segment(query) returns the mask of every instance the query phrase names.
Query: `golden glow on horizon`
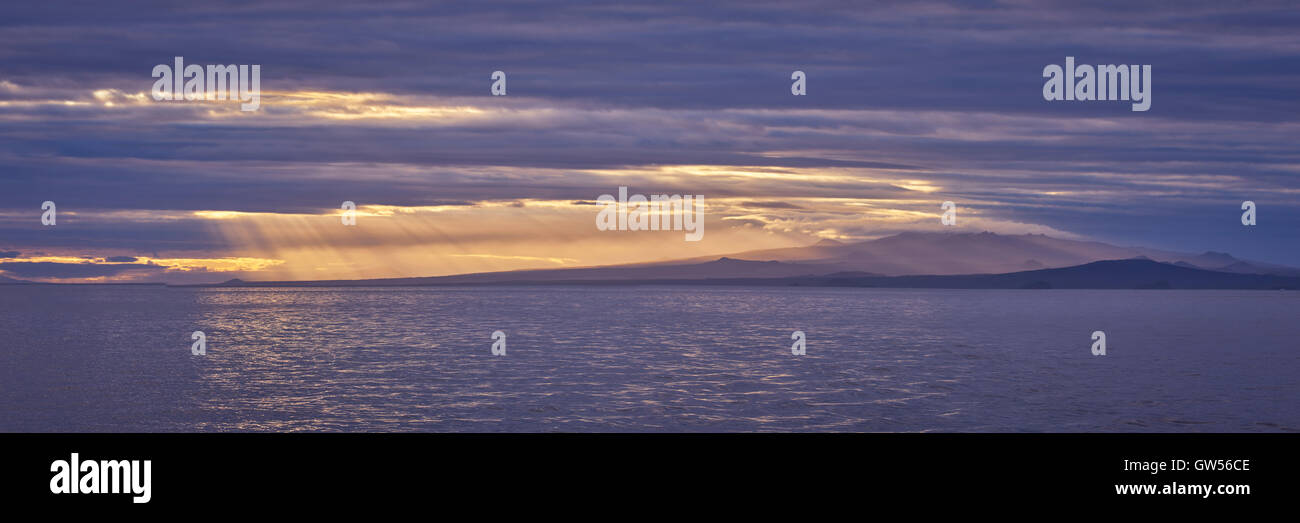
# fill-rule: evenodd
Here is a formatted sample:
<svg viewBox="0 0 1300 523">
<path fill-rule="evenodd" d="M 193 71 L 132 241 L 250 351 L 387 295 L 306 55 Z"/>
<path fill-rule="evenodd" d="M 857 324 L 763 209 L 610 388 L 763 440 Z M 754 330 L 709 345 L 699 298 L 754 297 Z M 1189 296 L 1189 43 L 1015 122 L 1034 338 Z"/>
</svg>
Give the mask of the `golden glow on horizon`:
<svg viewBox="0 0 1300 523">
<path fill-rule="evenodd" d="M 594 224 L 601 207 L 590 200 L 492 200 L 428 206 L 361 205 L 356 209 L 356 226 L 342 225 L 342 209 L 322 209 L 316 214 L 225 211 L 106 211 L 139 220 L 201 220 L 228 247 L 208 257 L 138 257 L 130 263 L 153 264 L 171 272 L 208 272 L 255 280 L 299 280 L 416 277 L 502 271 L 642 263 L 729 255 L 763 249 L 806 246 L 820 239 L 855 241 L 875 238 L 902 230 L 938 230 L 939 201 L 842 198 L 755 199 L 748 197 L 706 198 L 704 241 L 686 242 L 681 231 L 599 231 Z M 988 230 L 1010 234 L 1041 233 L 1064 237 L 1075 236 L 1041 226 L 982 218 L 979 206 L 962 206 L 960 230 Z M 109 263 L 105 257 L 44 256 L 2 260 L 8 262 Z M 130 280 L 129 275 L 115 275 L 104 281 Z"/>
<path fill-rule="evenodd" d="M 355 226 L 342 225 L 338 209 L 315 215 L 242 214 L 211 220 L 218 233 L 229 245 L 238 246 L 244 256 L 285 260 L 284 265 L 272 269 L 258 279 L 348 279 L 426 276 L 641 262 L 791 245 L 791 241 L 758 229 L 733 231 L 720 227 L 705 227 L 707 242 L 684 242 L 683 231 L 601 232 L 594 225 L 600 207 L 567 201 L 522 200 L 518 201 L 482 201 L 467 205 L 416 207 L 388 206 L 358 206 Z"/>
</svg>

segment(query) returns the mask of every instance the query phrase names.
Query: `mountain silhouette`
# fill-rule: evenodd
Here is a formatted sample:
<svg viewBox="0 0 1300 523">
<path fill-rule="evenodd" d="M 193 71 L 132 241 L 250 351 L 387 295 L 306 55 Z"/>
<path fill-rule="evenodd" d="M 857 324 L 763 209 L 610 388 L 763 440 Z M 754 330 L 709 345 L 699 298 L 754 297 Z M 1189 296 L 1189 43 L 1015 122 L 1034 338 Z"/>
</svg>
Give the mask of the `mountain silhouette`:
<svg viewBox="0 0 1300 523">
<path fill-rule="evenodd" d="M 1300 289 L 1300 278 L 1265 274 L 1242 274 L 1191 268 L 1144 259 L 1133 259 L 1100 261 L 1072 267 L 1026 271 L 1002 274 L 959 275 L 848 277 L 837 275 L 805 279 L 791 284 L 808 285 L 925 288 L 1006 289 L 1222 289 L 1291 290 Z"/>
<path fill-rule="evenodd" d="M 222 286 L 373 286 L 462 285 L 518 283 L 720 283 L 935 287 L 970 288 L 1140 288 L 1239 289 L 1293 288 L 1300 269 L 1242 260 L 1225 253 L 1184 254 L 1137 247 L 1120 247 L 1098 242 L 1057 239 L 1040 234 L 1002 235 L 991 233 L 923 233 L 911 232 L 853 244 L 825 239 L 806 247 L 749 251 L 727 256 L 611 266 L 479 273 L 450 276 L 296 282 L 231 280 Z"/>
<path fill-rule="evenodd" d="M 816 244 L 806 247 L 761 250 L 737 253 L 728 256 L 743 259 L 819 263 L 846 267 L 850 269 L 888 275 L 942 275 L 1006 273 L 1028 269 L 1069 267 L 1097 261 L 1135 258 L 1141 256 L 1157 261 L 1172 263 L 1182 262 L 1196 268 L 1216 270 L 1239 263 L 1231 272 L 1240 272 L 1300 276 L 1300 269 L 1237 259 L 1225 253 L 1211 252 L 1192 254 L 1137 247 L 1121 247 L 1099 242 L 1060 239 L 1039 234 L 1005 235 L 990 233 L 907 232 L 874 240 L 854 243 Z"/>
</svg>

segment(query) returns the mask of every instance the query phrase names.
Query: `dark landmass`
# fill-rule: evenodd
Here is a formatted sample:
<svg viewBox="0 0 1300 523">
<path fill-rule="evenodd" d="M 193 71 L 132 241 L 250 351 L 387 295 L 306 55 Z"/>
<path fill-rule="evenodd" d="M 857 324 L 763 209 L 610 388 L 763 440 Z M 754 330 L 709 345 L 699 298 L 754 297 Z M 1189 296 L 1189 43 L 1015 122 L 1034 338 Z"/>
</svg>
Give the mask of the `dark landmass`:
<svg viewBox="0 0 1300 523">
<path fill-rule="evenodd" d="M 1259 274 L 1247 274 L 1191 268 L 1144 259 L 1098 261 L 1073 267 L 1025 271 L 1003 274 L 876 277 L 848 277 L 837 275 L 809 279 L 808 285 L 875 287 L 979 289 L 1197 289 L 1290 290 L 1300 289 L 1300 277 Z"/>
<path fill-rule="evenodd" d="M 843 266 L 847 269 L 889 276 L 932 275 L 1002 274 L 1028 270 L 1072 267 L 1098 261 L 1129 259 L 1142 257 L 1161 262 L 1182 264 L 1189 267 L 1215 271 L 1300 276 L 1300 269 L 1262 262 L 1238 259 L 1226 253 L 1210 251 L 1198 254 L 1182 253 L 1139 247 L 1122 247 L 1099 242 L 1061 239 L 1039 234 L 1005 235 L 987 232 L 907 232 L 874 240 L 851 243 L 823 241 L 804 247 L 758 250 L 729 254 L 731 258 L 750 260 L 772 260 L 797 263 L 815 263 Z M 697 258 L 683 261 L 697 263 L 713 258 Z"/>
<path fill-rule="evenodd" d="M 741 260 L 723 257 L 716 260 L 702 263 L 637 265 L 585 268 L 514 271 L 430 277 L 396 278 L 352 280 L 289 281 L 247 281 L 236 279 L 213 285 L 185 285 L 198 286 L 385 286 L 463 285 L 523 282 L 537 283 L 556 282 L 572 283 L 677 280 L 695 281 L 726 278 L 746 278 L 761 279 L 791 277 L 808 277 L 844 271 L 844 267 L 831 264 L 799 263 Z"/>
<path fill-rule="evenodd" d="M 1133 259 L 1100 261 L 1067 268 L 1043 269 L 1000 274 L 889 276 L 851 271 L 835 272 L 827 274 L 774 277 L 718 277 L 696 278 L 669 277 L 657 278 L 580 279 L 558 277 L 532 278 L 537 271 L 423 278 L 286 282 L 247 282 L 236 280 L 208 287 L 346 287 L 413 286 L 516 285 L 712 285 L 969 289 L 1195 289 L 1300 290 L 1300 277 L 1259 274 L 1247 274 L 1199 269 L 1145 259 Z M 741 261 L 724 259 L 712 263 L 726 264 Z M 749 262 L 775 264 L 780 262 Z"/>
<path fill-rule="evenodd" d="M 1226 253 L 1210 251 L 1198 254 L 1179 253 L 1136 247 L 1121 247 L 1097 242 L 1059 239 L 1038 234 L 1006 235 L 991 233 L 910 232 L 852 244 L 826 239 L 805 247 L 750 251 L 728 256 L 592 267 L 527 270 L 441 276 L 348 280 L 292 281 L 248 281 L 236 278 L 222 283 L 187 286 L 252 287 L 350 287 L 516 284 L 666 284 L 779 285 L 937 288 L 1106 288 L 1252 289 L 1295 288 L 1300 269 L 1268 263 L 1238 259 Z M 38 284 L 0 276 L 0 284 Z"/>
</svg>

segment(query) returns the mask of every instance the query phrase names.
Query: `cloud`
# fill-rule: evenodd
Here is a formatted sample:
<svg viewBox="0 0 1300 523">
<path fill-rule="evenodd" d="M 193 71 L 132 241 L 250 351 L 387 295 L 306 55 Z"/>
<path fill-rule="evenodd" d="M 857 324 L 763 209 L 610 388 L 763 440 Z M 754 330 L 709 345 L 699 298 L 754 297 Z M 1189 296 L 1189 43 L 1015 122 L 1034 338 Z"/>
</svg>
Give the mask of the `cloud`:
<svg viewBox="0 0 1300 523">
<path fill-rule="evenodd" d="M 67 279 L 72 278 L 81 279 L 119 276 L 127 273 L 152 272 L 160 272 L 165 269 L 161 266 L 146 264 L 108 264 L 86 263 L 30 262 L 0 262 L 0 270 L 11 275 L 24 278 L 46 278 Z"/>
<path fill-rule="evenodd" d="M 435 235 L 422 211 L 397 216 L 409 231 L 350 239 L 344 247 L 458 249 L 458 242 L 518 237 L 519 221 L 545 222 L 545 209 L 629 187 L 638 193 L 699 194 L 726 204 L 717 217 L 800 246 L 813 237 L 857 238 L 927 223 L 940 201 L 953 200 L 999 230 L 1041 230 L 1183 250 L 1231 250 L 1239 256 L 1300 264 L 1299 101 L 1292 87 L 1300 83 L 1300 14 L 1286 1 L 1225 5 L 1153 2 L 1116 9 L 1109 4 L 982 2 L 772 4 L 734 1 L 684 4 L 635 2 L 596 6 L 581 1 L 497 6 L 341 3 L 305 13 L 295 1 L 207 3 L 125 11 L 95 4 L 73 10 L 37 3 L 8 7 L 0 31 L 0 233 L 8 249 L 59 253 L 104 252 L 203 258 L 245 255 L 281 241 L 285 250 L 321 243 L 310 227 L 289 235 L 293 222 L 332 214 L 345 199 L 372 210 L 429 208 L 501 230 L 467 227 L 468 238 Z M 1137 114 L 1125 104 L 1052 103 L 1041 100 L 1041 68 L 1067 56 L 1085 63 L 1151 63 L 1157 77 L 1151 112 Z M 242 113 L 235 102 L 154 102 L 148 95 L 151 68 L 179 54 L 190 64 L 262 64 L 264 97 L 258 113 Z M 590 233 L 585 228 L 537 230 L 550 239 L 501 260 L 582 259 L 558 245 Z M 1245 198 L 1257 201 L 1266 220 L 1247 237 L 1234 225 L 1234 209 Z M 500 68 L 509 74 L 509 96 L 488 96 L 489 73 Z M 808 73 L 808 97 L 789 95 L 789 73 L 796 68 Z M 38 227 L 40 201 L 59 204 L 58 227 Z M 313 264 L 293 268 L 305 274 L 335 270 Z M 248 223 L 286 228 L 263 236 Z M 694 254 L 665 243 L 660 254 Z M 419 270 L 414 254 L 401 268 Z"/>
</svg>

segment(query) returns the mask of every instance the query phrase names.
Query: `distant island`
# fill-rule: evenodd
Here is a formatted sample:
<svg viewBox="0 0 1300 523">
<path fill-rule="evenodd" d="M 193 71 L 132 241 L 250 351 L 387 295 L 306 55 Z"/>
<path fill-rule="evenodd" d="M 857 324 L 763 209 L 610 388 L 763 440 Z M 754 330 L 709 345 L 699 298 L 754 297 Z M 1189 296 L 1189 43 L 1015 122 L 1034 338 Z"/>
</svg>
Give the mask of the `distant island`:
<svg viewBox="0 0 1300 523">
<path fill-rule="evenodd" d="M 515 285 L 641 285 L 645 284 L 986 289 L 1205 289 L 1294 290 L 1300 288 L 1300 269 L 1238 259 L 1226 253 L 1185 254 L 1142 248 L 1119 247 L 1097 242 L 1065 240 L 1039 235 L 1003 235 L 986 233 L 906 233 L 854 244 L 825 239 L 807 247 L 744 252 L 712 259 L 694 259 L 655 263 L 599 267 L 497 272 L 432 277 L 313 281 L 247 281 L 235 279 L 211 287 L 307 287 Z"/>
<path fill-rule="evenodd" d="M 183 287 L 383 287 L 497 285 L 707 285 L 983 289 L 1197 289 L 1300 290 L 1300 268 L 1239 259 L 1221 251 L 1190 254 L 1054 238 L 1042 235 L 1004 235 L 984 233 L 905 233 L 857 243 L 823 240 L 805 247 L 744 252 L 720 257 L 610 266 L 496 272 L 427 277 L 302 281 L 248 281 L 237 278 L 220 283 L 174 286 Z M 4 278 L 0 284 L 32 283 Z"/>
<path fill-rule="evenodd" d="M 842 287 L 964 289 L 1227 289 L 1250 290 L 1300 290 L 1300 278 L 1263 274 L 1242 274 L 1191 268 L 1143 259 L 1100 261 L 1066 268 L 1044 269 L 999 274 L 886 276 L 849 272 L 840 272 L 822 275 L 771 277 L 643 278 L 609 279 L 531 279 L 523 275 L 513 279 L 500 272 L 496 278 L 469 279 L 455 276 L 423 278 L 366 280 L 247 282 L 238 280 L 206 285 L 184 285 L 188 287 L 406 287 L 429 286 L 519 285 L 699 285 Z"/>
</svg>

